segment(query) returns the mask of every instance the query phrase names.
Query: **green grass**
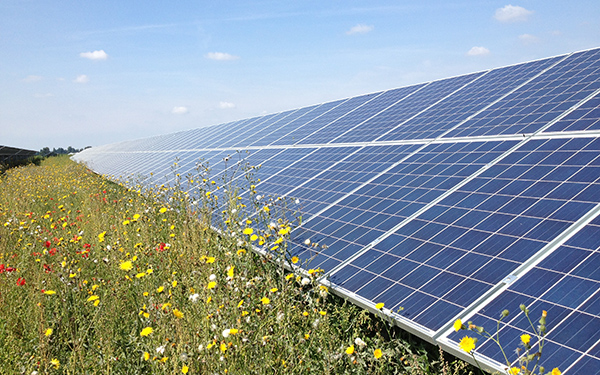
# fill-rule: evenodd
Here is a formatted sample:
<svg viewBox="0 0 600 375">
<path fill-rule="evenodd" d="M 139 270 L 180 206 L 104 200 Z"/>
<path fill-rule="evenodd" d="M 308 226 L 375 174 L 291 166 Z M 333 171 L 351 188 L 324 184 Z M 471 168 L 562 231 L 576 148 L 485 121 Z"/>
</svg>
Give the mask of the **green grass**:
<svg viewBox="0 0 600 375">
<path fill-rule="evenodd" d="M 289 213 L 294 203 L 277 197 L 256 199 L 251 172 L 242 186 L 232 186 L 230 177 L 215 183 L 199 175 L 181 177 L 178 186 L 164 186 L 151 190 L 128 189 L 96 175 L 65 157 L 47 159 L 41 164 L 9 169 L 0 179 L 0 272 L 0 373 L 5 374 L 214 374 L 312 374 L 468 374 L 473 368 L 458 360 L 445 361 L 439 349 L 407 334 L 386 321 L 334 295 L 315 282 L 320 270 L 312 270 L 310 274 L 292 273 L 293 260 L 286 257 L 286 240 L 297 221 Z M 225 191 L 221 199 L 227 199 L 226 225 L 219 234 L 209 225 L 218 203 L 215 191 Z M 260 244 L 287 260 L 288 268 L 251 251 L 252 244 Z M 202 192 L 202 200 L 194 203 L 178 187 L 193 185 Z M 249 191 L 248 200 L 237 199 L 240 192 Z M 205 165 L 197 173 L 205 173 Z"/>
</svg>

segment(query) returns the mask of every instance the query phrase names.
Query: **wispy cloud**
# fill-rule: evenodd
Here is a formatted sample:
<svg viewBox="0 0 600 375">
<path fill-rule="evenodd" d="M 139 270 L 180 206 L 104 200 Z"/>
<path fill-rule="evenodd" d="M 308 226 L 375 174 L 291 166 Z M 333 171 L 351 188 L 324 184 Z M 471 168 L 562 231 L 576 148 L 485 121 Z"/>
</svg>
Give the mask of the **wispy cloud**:
<svg viewBox="0 0 600 375">
<path fill-rule="evenodd" d="M 220 103 L 219 101 L 219 108 L 222 109 L 228 109 L 235 108 L 235 104 L 234 103 L 221 101 Z"/>
<path fill-rule="evenodd" d="M 97 51 L 89 52 L 84 52 L 80 53 L 80 57 L 85 58 L 92 60 L 105 60 L 109 57 L 108 56 L 104 50 L 95 50 Z"/>
<path fill-rule="evenodd" d="M 181 115 L 186 114 L 189 112 L 189 108 L 185 106 L 175 106 L 171 111 L 172 114 Z"/>
<path fill-rule="evenodd" d="M 83 74 L 82 75 L 78 75 L 74 81 L 75 83 L 79 83 L 84 84 L 89 82 L 89 77 L 87 75 Z"/>
<path fill-rule="evenodd" d="M 212 60 L 225 61 L 236 60 L 240 58 L 239 56 L 232 55 L 228 53 L 218 52 L 210 52 L 206 54 L 207 58 Z"/>
<path fill-rule="evenodd" d="M 490 50 L 484 47 L 479 46 L 475 46 L 471 48 L 467 53 L 468 56 L 481 56 L 488 55 L 490 54 Z"/>
<path fill-rule="evenodd" d="M 521 22 L 526 21 L 531 14 L 533 14 L 533 11 L 528 10 L 520 6 L 507 5 L 503 7 L 496 10 L 494 17 L 498 21 L 506 23 L 515 22 Z"/>
<path fill-rule="evenodd" d="M 357 24 L 346 32 L 347 35 L 361 34 L 365 34 L 371 32 L 374 28 L 374 26 L 363 24 Z"/>
<path fill-rule="evenodd" d="M 528 45 L 536 43 L 539 41 L 539 38 L 533 35 L 529 34 L 523 34 L 518 37 L 518 38 L 523 44 Z"/>
<path fill-rule="evenodd" d="M 23 79 L 24 82 L 31 83 L 40 81 L 44 78 L 42 76 L 34 75 L 29 75 Z"/>
</svg>

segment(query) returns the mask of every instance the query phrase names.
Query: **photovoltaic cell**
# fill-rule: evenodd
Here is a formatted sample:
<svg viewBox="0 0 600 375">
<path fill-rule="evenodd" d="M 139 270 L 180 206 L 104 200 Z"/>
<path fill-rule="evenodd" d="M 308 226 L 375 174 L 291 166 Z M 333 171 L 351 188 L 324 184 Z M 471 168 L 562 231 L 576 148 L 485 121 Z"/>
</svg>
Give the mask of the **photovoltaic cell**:
<svg viewBox="0 0 600 375">
<path fill-rule="evenodd" d="M 465 122 L 445 136 L 449 138 L 470 136 L 533 133 L 571 107 L 592 93 L 600 87 L 600 50 L 592 50 L 572 55 L 529 83 L 525 85 L 473 118 Z"/>
<path fill-rule="evenodd" d="M 363 289 L 370 291 L 369 299 L 383 302 L 392 309 L 404 307 L 402 314 L 427 329 L 435 331 L 492 287 L 498 283 L 592 208 L 600 201 L 600 186 L 597 182 L 600 177 L 600 141 L 596 138 L 531 140 L 410 222 L 330 278 L 334 283 L 362 296 Z M 371 283 L 390 283 L 386 289 L 374 289 L 352 281 L 367 272 Z"/>
<path fill-rule="evenodd" d="M 345 260 L 413 214 L 430 202 L 508 149 L 515 142 L 466 142 L 464 143 L 446 143 L 430 145 L 380 175 L 306 223 L 297 234 L 292 253 L 310 264 L 312 268 L 321 267 L 327 272 L 340 262 Z M 315 255 L 312 248 L 302 245 L 306 239 L 328 247 Z"/>
<path fill-rule="evenodd" d="M 597 94 L 596 96 L 586 102 L 575 110 L 571 112 L 544 131 L 546 132 L 575 131 L 596 130 L 600 129 L 600 94 Z"/>
</svg>

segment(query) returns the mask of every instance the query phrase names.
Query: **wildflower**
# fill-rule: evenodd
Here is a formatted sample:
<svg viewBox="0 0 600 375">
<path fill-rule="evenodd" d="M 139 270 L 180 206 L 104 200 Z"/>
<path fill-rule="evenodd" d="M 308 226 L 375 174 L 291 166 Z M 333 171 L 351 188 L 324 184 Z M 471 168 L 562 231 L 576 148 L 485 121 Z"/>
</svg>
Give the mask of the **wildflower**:
<svg viewBox="0 0 600 375">
<path fill-rule="evenodd" d="M 150 335 L 153 331 L 152 327 L 146 327 L 140 332 L 140 336 L 144 337 Z"/>
<path fill-rule="evenodd" d="M 248 227 L 249 228 L 245 228 L 243 231 L 243 234 L 247 235 L 251 235 L 253 233 L 253 229 Z"/>
<path fill-rule="evenodd" d="M 246 250 L 244 249 L 240 249 L 237 251 L 237 255 L 239 256 L 243 256 L 242 255 L 246 254 Z"/>
<path fill-rule="evenodd" d="M 45 330 L 45 336 L 49 336 L 53 333 L 53 329 L 51 328 L 49 328 Z"/>
<path fill-rule="evenodd" d="M 141 278 L 147 275 L 145 274 L 147 273 L 142 272 L 140 273 L 138 273 L 134 276 L 137 278 Z"/>
<path fill-rule="evenodd" d="M 219 347 L 222 352 L 225 352 L 227 349 L 227 345 L 225 343 L 221 343 Z"/>
<path fill-rule="evenodd" d="M 172 283 L 172 286 L 175 288 L 177 286 L 177 282 L 175 279 Z"/>
<path fill-rule="evenodd" d="M 199 294 L 198 293 L 194 293 L 196 294 L 193 294 L 188 297 L 190 301 L 194 303 L 197 302 L 198 298 L 199 298 Z"/>
<path fill-rule="evenodd" d="M 385 304 L 382 302 L 378 303 L 375 306 L 375 308 L 379 310 L 383 309 L 383 308 Z"/>
<path fill-rule="evenodd" d="M 474 348 L 475 350 L 475 340 L 470 337 L 466 336 L 461 339 L 461 340 L 458 347 L 468 353 L 470 353 Z"/>
<path fill-rule="evenodd" d="M 216 286 L 216 282 L 214 281 L 212 281 L 208 283 L 207 288 L 208 289 L 214 289 Z"/>
<path fill-rule="evenodd" d="M 159 210 L 159 214 L 160 212 L 161 214 L 166 212 L 168 210 L 164 207 L 163 207 Z"/>
<path fill-rule="evenodd" d="M 165 345 L 161 345 L 163 346 L 160 346 L 156 348 L 156 352 L 161 355 L 164 354 L 166 346 Z"/>
<path fill-rule="evenodd" d="M 60 361 L 57 359 L 55 358 L 50 361 L 50 364 L 54 366 L 55 369 L 58 369 L 60 366 Z"/>
<path fill-rule="evenodd" d="M 94 301 L 99 299 L 100 298 L 96 295 L 91 295 L 93 296 L 88 297 L 87 301 L 89 302 L 90 301 Z"/>
<path fill-rule="evenodd" d="M 291 259 L 291 262 L 294 264 L 298 263 L 299 259 L 297 256 L 293 256 Z"/>
<path fill-rule="evenodd" d="M 346 354 L 351 355 L 353 354 L 355 349 L 354 346 L 355 345 L 352 345 L 345 349 Z"/>
<path fill-rule="evenodd" d="M 383 354 L 381 350 L 382 349 L 375 349 L 374 353 L 374 357 L 377 359 L 381 358 Z"/>
<path fill-rule="evenodd" d="M 520 336 L 521 340 L 522 341 L 524 345 L 528 345 L 530 341 L 530 337 L 531 338 L 529 334 L 524 334 Z"/>
<path fill-rule="evenodd" d="M 454 327 L 455 332 L 457 332 L 462 329 L 462 323 L 460 319 L 457 319 L 454 323 L 453 327 Z"/>
<path fill-rule="evenodd" d="M 305 311 L 301 314 L 306 317 L 307 316 L 310 314 L 306 311 Z"/>
<path fill-rule="evenodd" d="M 22 286 L 26 284 L 24 283 L 26 283 L 24 278 L 19 277 L 16 282 L 17 286 Z"/>
<path fill-rule="evenodd" d="M 56 292 L 52 290 L 46 290 L 48 291 L 43 291 L 44 294 L 48 295 L 52 295 L 56 294 Z"/>
<path fill-rule="evenodd" d="M 519 370 L 521 369 L 517 367 L 513 367 L 509 369 L 508 372 L 511 375 L 515 375 L 519 374 L 521 370 Z"/>
<path fill-rule="evenodd" d="M 551 375 L 561 375 L 561 371 L 557 368 L 554 368 L 551 373 Z"/>
<path fill-rule="evenodd" d="M 147 361 L 149 360 L 150 356 L 151 355 L 147 352 L 144 352 L 143 357 L 144 360 Z"/>
<path fill-rule="evenodd" d="M 105 238 L 106 232 L 106 231 L 103 232 L 98 235 L 98 240 L 99 242 L 103 242 Z"/>
<path fill-rule="evenodd" d="M 164 288 L 165 287 L 161 286 L 157 288 L 157 292 L 160 293 L 162 293 L 164 289 Z"/>
<path fill-rule="evenodd" d="M 301 284 L 302 286 L 306 286 L 306 285 L 310 284 L 310 279 L 306 277 L 301 280 Z"/>
<path fill-rule="evenodd" d="M 261 298 L 261 301 L 263 305 L 266 305 L 270 303 L 270 299 L 266 297 L 262 297 L 264 298 Z"/>
<path fill-rule="evenodd" d="M 189 370 L 188 366 L 184 365 L 181 370 L 181 371 L 183 374 L 187 374 Z"/>
<path fill-rule="evenodd" d="M 234 272 L 235 266 L 232 266 L 228 269 L 227 274 L 229 278 L 233 278 L 234 276 Z"/>
<path fill-rule="evenodd" d="M 209 280 L 212 281 L 216 280 L 216 276 L 215 274 L 211 274 L 209 277 Z"/>
<path fill-rule="evenodd" d="M 366 345 L 366 344 L 363 340 L 358 337 L 354 340 L 355 345 L 357 345 L 361 347 L 367 346 Z"/>
<path fill-rule="evenodd" d="M 174 308 L 173 313 L 177 318 L 183 318 L 184 314 L 179 310 Z"/>
<path fill-rule="evenodd" d="M 130 271 L 133 267 L 133 265 L 131 261 L 120 262 L 120 269 L 126 271 Z"/>
<path fill-rule="evenodd" d="M 270 292 L 274 293 L 278 291 L 278 288 L 274 288 L 270 289 Z"/>
<path fill-rule="evenodd" d="M 322 316 L 324 316 L 328 313 L 325 311 L 319 311 L 319 314 Z"/>
</svg>

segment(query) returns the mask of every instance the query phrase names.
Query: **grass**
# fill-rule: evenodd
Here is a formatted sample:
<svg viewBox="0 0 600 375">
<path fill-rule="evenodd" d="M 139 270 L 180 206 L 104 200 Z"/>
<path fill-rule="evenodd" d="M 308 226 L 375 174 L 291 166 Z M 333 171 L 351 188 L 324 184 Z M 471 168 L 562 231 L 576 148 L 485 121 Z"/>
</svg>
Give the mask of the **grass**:
<svg viewBox="0 0 600 375">
<path fill-rule="evenodd" d="M 0 178 L 0 374 L 9 374 L 305 374 L 468 374 L 474 369 L 459 360 L 444 360 L 444 353 L 398 329 L 383 320 L 335 296 L 315 282 L 319 269 L 308 273 L 290 272 L 296 260 L 285 257 L 286 241 L 296 222 L 289 219 L 289 201 L 275 198 L 258 198 L 249 173 L 241 186 L 233 186 L 225 179 L 218 183 L 207 179 L 205 166 L 200 166 L 198 176 L 181 177 L 175 186 L 161 186 L 151 190 L 129 189 L 96 175 L 65 157 L 54 157 L 35 165 L 9 169 Z M 250 250 L 251 245 L 260 243 L 286 259 L 288 268 Z M 224 207 L 225 225 L 219 233 L 210 225 L 218 207 Z M 202 198 L 194 201 L 178 187 L 193 185 Z M 241 200 L 238 195 L 247 191 L 249 199 Z"/>
</svg>

